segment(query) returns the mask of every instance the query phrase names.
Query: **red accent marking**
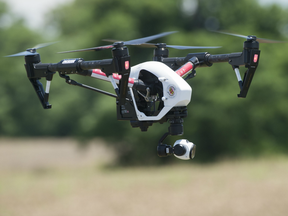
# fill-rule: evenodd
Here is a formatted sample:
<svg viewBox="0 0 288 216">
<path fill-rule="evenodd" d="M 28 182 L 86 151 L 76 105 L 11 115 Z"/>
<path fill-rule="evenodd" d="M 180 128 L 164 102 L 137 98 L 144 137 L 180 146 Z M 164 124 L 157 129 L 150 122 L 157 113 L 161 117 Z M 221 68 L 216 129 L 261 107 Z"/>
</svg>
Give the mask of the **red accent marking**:
<svg viewBox="0 0 288 216">
<path fill-rule="evenodd" d="M 120 80 L 122 76 L 114 73 L 113 76 L 114 79 Z"/>
<path fill-rule="evenodd" d="M 188 62 L 176 71 L 177 74 L 182 77 L 183 76 L 187 73 L 193 69 L 193 64 L 190 62 Z"/>
<path fill-rule="evenodd" d="M 130 84 L 134 84 L 134 79 L 133 78 L 129 78 L 128 81 Z"/>
<path fill-rule="evenodd" d="M 105 76 L 106 78 L 106 74 L 99 69 L 93 69 L 92 72 L 98 75 Z M 117 74 L 113 73 L 113 75 L 112 75 L 114 79 L 119 80 L 123 77 L 122 76 Z M 129 78 L 129 81 L 127 81 L 131 84 L 134 84 L 134 80 L 133 78 Z"/>
<path fill-rule="evenodd" d="M 106 76 L 106 74 L 99 69 L 93 69 L 92 72 L 99 75 Z"/>
<path fill-rule="evenodd" d="M 114 73 L 113 76 L 114 79 L 119 80 L 123 77 L 122 76 Z M 128 82 L 131 84 L 134 84 L 134 79 L 133 78 L 129 78 Z"/>
<path fill-rule="evenodd" d="M 254 54 L 254 61 L 253 59 L 254 63 L 257 63 L 259 55 L 258 57 L 258 54 Z"/>
<path fill-rule="evenodd" d="M 125 70 L 128 70 L 130 65 L 129 62 L 130 61 L 125 61 Z"/>
</svg>

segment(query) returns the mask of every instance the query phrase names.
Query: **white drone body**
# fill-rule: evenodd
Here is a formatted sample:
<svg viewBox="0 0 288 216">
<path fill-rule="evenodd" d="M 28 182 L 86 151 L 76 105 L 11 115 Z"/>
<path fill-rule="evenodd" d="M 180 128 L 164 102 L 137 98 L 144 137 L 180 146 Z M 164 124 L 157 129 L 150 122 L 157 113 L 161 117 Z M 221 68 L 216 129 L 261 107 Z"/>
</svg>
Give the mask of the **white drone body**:
<svg viewBox="0 0 288 216">
<path fill-rule="evenodd" d="M 164 103 L 164 107 L 157 116 L 147 116 L 142 112 L 138 108 L 133 94 L 132 87 L 129 88 L 132 96 L 133 102 L 137 116 L 139 121 L 155 121 L 159 120 L 165 116 L 173 107 L 187 106 L 190 102 L 192 93 L 192 89 L 188 83 L 180 76 L 168 66 L 160 62 L 151 61 L 149 62 L 145 62 L 132 67 L 131 68 L 130 78 L 135 79 L 139 79 L 139 73 L 143 70 L 147 71 L 156 76 L 163 86 L 163 96 L 161 99 Z"/>
<path fill-rule="evenodd" d="M 158 121 L 162 119 L 172 108 L 179 107 L 186 107 L 190 103 L 192 94 L 192 89 L 190 85 L 182 78 L 190 73 L 193 68 L 193 64 L 189 62 L 185 68 L 185 66 L 180 69 L 176 71 L 173 70 L 165 64 L 161 62 L 153 61 L 148 61 L 131 67 L 128 86 L 131 96 L 136 114 L 139 121 Z M 140 80 L 140 73 L 144 71 L 150 74 L 155 77 L 162 85 L 162 96 L 160 99 L 163 101 L 164 105 L 160 112 L 156 115 L 150 116 L 139 110 L 139 108 L 135 99 L 135 91 L 133 91 L 134 85 L 134 80 Z M 107 77 L 105 73 L 98 69 L 94 69 L 91 76 L 94 78 L 104 80 L 112 83 L 115 89 L 118 88 L 119 80 L 121 80 L 121 76 L 116 74 Z M 156 95 L 149 95 L 149 90 L 146 90 L 145 95 L 137 91 L 136 94 L 140 94 L 146 101 L 159 99 L 158 96 Z"/>
</svg>

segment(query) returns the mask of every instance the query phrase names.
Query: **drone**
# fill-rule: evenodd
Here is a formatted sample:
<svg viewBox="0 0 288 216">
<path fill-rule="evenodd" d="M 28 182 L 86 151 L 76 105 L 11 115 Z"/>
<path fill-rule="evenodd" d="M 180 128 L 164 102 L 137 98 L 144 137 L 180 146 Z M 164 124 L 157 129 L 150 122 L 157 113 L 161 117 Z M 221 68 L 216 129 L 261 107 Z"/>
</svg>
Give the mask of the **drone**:
<svg viewBox="0 0 288 216">
<path fill-rule="evenodd" d="M 231 65 L 236 75 L 240 89 L 239 98 L 246 98 L 250 86 L 259 62 L 260 54 L 259 43 L 277 43 L 277 41 L 258 38 L 255 36 L 249 36 L 220 32 L 226 34 L 243 38 L 245 39 L 242 52 L 212 55 L 208 52 L 190 53 L 183 57 L 169 57 L 169 52 L 168 48 L 180 49 L 184 50 L 191 49 L 213 49 L 218 47 L 185 46 L 169 45 L 162 43 L 146 43 L 148 42 L 177 32 L 166 32 L 134 40 L 126 41 L 106 40 L 114 43 L 113 44 L 83 49 L 61 52 L 62 53 L 93 51 L 99 51 L 108 49 L 112 50 L 112 59 L 86 61 L 82 58 L 64 59 L 57 63 L 42 63 L 37 49 L 45 47 L 53 43 L 40 44 L 23 52 L 7 56 L 8 57 L 21 56 L 25 56 L 25 68 L 29 79 L 44 109 L 49 109 L 53 106 L 48 102 L 50 88 L 52 79 L 57 71 L 60 77 L 65 79 L 66 83 L 88 89 L 116 99 L 117 120 L 128 120 L 133 128 L 139 128 L 144 132 L 155 123 L 169 123 L 168 131 L 162 136 L 158 142 L 157 151 L 158 156 L 163 157 L 173 155 L 180 159 L 187 160 L 195 158 L 196 145 L 185 139 L 181 139 L 176 141 L 173 146 L 164 144 L 164 141 L 167 136 L 183 135 L 183 118 L 187 117 L 187 107 L 190 102 L 192 94 L 192 88 L 186 81 L 196 76 L 195 68 L 210 67 L 215 63 L 227 63 Z M 131 67 L 130 58 L 127 46 L 131 45 L 150 47 L 154 47 L 154 52 L 152 61 L 147 61 Z M 86 76 L 109 82 L 113 85 L 114 93 L 112 93 L 83 84 L 71 79 L 68 75 L 74 74 Z M 242 79 L 240 74 L 239 67 L 244 67 L 247 69 Z M 46 87 L 45 89 L 40 81 L 41 77 L 46 79 Z"/>
</svg>

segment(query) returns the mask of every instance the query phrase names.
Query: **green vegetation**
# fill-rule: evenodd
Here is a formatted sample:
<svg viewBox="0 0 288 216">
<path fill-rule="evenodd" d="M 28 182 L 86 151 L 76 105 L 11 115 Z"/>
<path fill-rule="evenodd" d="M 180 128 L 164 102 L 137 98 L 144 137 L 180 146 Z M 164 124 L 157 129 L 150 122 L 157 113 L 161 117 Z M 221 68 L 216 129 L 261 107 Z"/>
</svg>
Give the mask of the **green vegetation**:
<svg viewBox="0 0 288 216">
<path fill-rule="evenodd" d="M 100 39 L 107 38 L 127 40 L 173 30 L 180 31 L 160 40 L 170 44 L 188 45 L 223 46 L 220 50 L 209 50 L 211 54 L 238 52 L 242 50 L 242 39 L 210 32 L 208 30 L 224 30 L 241 34 L 251 34 L 276 40 L 287 40 L 288 11 L 277 6 L 261 7 L 256 0 L 231 1 L 227 0 L 176 1 L 172 0 L 160 1 L 148 0 L 144 1 L 126 0 L 76 0 L 70 5 L 64 6 L 52 12 L 47 19 L 47 27 L 59 33 L 55 40 L 61 42 L 39 51 L 43 62 L 57 62 L 65 58 L 82 57 L 86 60 L 111 58 L 110 51 L 75 54 L 54 54 L 59 51 L 90 47 L 107 44 Z M 184 119 L 185 137 L 197 145 L 196 161 L 210 161 L 222 157 L 254 156 L 288 152 L 287 134 L 288 116 L 287 60 L 286 53 L 288 44 L 260 44 L 261 54 L 260 63 L 247 98 L 243 99 L 236 98 L 239 91 L 235 75 L 229 64 L 216 64 L 209 68 L 198 68 L 196 77 L 189 82 L 194 89 L 188 117 Z M 130 127 L 129 122 L 116 122 L 115 100 L 93 92 L 68 85 L 56 75 L 52 83 L 50 101 L 53 106 L 52 110 L 43 110 L 26 76 L 22 58 L 3 58 L 0 62 L 1 73 L 0 77 L 0 136 L 24 137 L 38 136 L 72 136 L 83 140 L 103 136 L 118 153 L 118 164 L 140 164 L 144 165 L 172 161 L 168 159 L 159 159 L 156 154 L 156 146 L 159 138 L 168 128 L 168 124 L 154 125 L 146 134 Z M 6 26 L 1 18 L 0 37 L 1 57 L 21 51 L 38 43 L 46 42 L 46 36 L 26 28 L 22 21 L 13 19 L 13 24 Z M 152 59 L 152 49 L 129 47 L 132 63 L 135 64 Z M 75 80 L 112 91 L 109 84 L 83 77 L 73 77 Z M 186 56 L 187 51 L 171 50 L 170 56 Z M 0 18 L 9 13 L 4 4 L 0 2 Z M 172 143 L 180 137 L 169 137 L 166 143 Z M 196 10 L 192 8 L 194 2 L 198 2 Z M 183 6 L 184 2 L 189 4 Z"/>
</svg>

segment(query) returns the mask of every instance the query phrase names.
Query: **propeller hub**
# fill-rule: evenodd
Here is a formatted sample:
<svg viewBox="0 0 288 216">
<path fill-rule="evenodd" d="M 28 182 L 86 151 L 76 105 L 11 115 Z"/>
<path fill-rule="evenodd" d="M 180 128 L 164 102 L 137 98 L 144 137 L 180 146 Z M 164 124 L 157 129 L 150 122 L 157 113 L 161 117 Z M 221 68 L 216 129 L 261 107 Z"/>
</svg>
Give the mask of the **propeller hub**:
<svg viewBox="0 0 288 216">
<path fill-rule="evenodd" d="M 36 49 L 35 48 L 31 48 L 29 49 L 25 50 L 32 53 L 36 53 Z"/>
<path fill-rule="evenodd" d="M 247 40 L 250 41 L 256 41 L 257 37 L 253 35 L 249 35 L 248 37 L 247 35 Z"/>
<path fill-rule="evenodd" d="M 120 48 L 124 46 L 124 42 L 115 42 L 114 45 L 115 48 Z"/>
<path fill-rule="evenodd" d="M 156 61 L 162 61 L 162 58 L 167 58 L 169 55 L 169 51 L 170 50 L 166 49 L 166 44 L 164 43 L 157 43 L 159 44 L 155 44 L 157 48 L 155 50 L 154 48 L 154 53 L 153 60 Z"/>
<path fill-rule="evenodd" d="M 259 42 L 257 41 L 255 36 L 254 36 L 255 38 L 248 39 L 248 37 L 246 41 L 244 41 L 243 46 L 244 49 L 259 49 Z"/>
<path fill-rule="evenodd" d="M 158 47 L 156 48 L 166 48 L 166 43 L 159 43 L 155 45 Z"/>
</svg>

